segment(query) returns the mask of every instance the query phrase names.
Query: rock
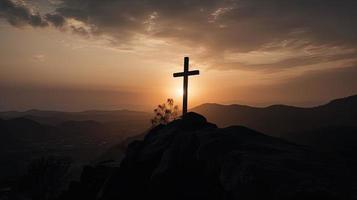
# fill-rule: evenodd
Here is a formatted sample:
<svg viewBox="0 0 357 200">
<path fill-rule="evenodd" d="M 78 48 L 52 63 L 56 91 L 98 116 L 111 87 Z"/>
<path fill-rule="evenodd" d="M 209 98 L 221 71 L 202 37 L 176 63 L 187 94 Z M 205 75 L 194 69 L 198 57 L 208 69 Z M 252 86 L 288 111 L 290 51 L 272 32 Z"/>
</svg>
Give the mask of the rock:
<svg viewBox="0 0 357 200">
<path fill-rule="evenodd" d="M 191 130 L 198 129 L 206 125 L 207 123 L 207 122 L 206 118 L 201 115 L 198 114 L 193 112 L 190 112 L 186 114 L 182 117 L 181 127 L 180 125 L 181 130 Z"/>
<path fill-rule="evenodd" d="M 218 128 L 213 124 L 208 123 L 204 117 L 194 113 L 188 113 L 184 117 L 171 123 L 154 128 L 146 135 L 144 140 L 131 143 L 128 147 L 125 157 L 120 166 L 108 180 L 103 189 L 102 200 L 127 199 L 196 199 L 237 199 L 241 200 L 260 199 L 270 200 L 321 199 L 351 199 L 350 184 L 347 177 L 349 171 L 337 161 L 329 163 L 329 158 L 325 158 L 306 147 L 297 145 L 286 141 L 265 135 L 244 127 L 236 126 L 225 128 Z"/>
</svg>

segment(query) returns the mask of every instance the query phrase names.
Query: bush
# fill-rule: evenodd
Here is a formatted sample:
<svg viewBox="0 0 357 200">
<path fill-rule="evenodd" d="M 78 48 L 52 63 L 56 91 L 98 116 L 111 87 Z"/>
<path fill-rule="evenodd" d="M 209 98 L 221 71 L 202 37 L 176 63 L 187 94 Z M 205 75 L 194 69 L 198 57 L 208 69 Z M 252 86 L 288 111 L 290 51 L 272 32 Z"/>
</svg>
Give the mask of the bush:
<svg viewBox="0 0 357 200">
<path fill-rule="evenodd" d="M 154 109 L 154 116 L 151 120 L 151 122 L 152 126 L 156 126 L 160 124 L 167 124 L 172 121 L 178 118 L 178 112 L 179 114 L 178 106 L 176 105 L 174 105 L 174 100 L 170 98 L 168 98 L 166 102 L 167 103 L 165 103 L 158 105 L 156 109 Z"/>
</svg>

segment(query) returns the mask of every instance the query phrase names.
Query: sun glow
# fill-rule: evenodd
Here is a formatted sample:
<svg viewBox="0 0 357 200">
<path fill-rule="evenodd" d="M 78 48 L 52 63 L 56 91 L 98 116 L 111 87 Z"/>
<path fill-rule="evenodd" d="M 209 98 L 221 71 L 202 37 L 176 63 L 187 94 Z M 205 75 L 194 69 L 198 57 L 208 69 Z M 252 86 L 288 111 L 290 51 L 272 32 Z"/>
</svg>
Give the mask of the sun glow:
<svg viewBox="0 0 357 200">
<path fill-rule="evenodd" d="M 182 97 L 183 95 L 183 88 L 177 88 L 176 91 L 176 97 Z"/>
</svg>

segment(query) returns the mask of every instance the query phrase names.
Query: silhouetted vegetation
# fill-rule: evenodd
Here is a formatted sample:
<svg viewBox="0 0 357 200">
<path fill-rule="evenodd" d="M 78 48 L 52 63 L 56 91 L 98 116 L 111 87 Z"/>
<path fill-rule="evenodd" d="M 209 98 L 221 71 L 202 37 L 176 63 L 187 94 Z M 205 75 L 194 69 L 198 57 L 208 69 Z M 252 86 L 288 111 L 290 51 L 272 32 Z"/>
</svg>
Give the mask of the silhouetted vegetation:
<svg viewBox="0 0 357 200">
<path fill-rule="evenodd" d="M 176 105 L 174 105 L 174 100 L 170 98 L 168 98 L 166 102 L 167 103 L 165 103 L 158 105 L 156 109 L 154 109 L 154 116 L 151 120 L 151 124 L 154 126 L 161 124 L 166 124 L 178 118 L 178 106 Z"/>
</svg>

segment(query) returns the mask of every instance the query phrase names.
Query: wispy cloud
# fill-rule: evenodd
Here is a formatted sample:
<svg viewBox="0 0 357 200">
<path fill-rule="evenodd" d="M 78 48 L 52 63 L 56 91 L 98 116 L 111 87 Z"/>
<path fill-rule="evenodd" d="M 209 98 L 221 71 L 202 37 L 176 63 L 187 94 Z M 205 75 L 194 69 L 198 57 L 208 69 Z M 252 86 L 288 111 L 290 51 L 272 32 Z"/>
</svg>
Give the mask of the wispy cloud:
<svg viewBox="0 0 357 200">
<path fill-rule="evenodd" d="M 168 44 L 179 44 L 183 46 L 192 47 L 192 53 L 203 61 L 209 61 L 212 67 L 217 69 L 264 70 L 273 71 L 338 60 L 349 59 L 356 57 L 357 39 L 357 16 L 356 12 L 357 1 L 353 0 L 292 0 L 288 1 L 284 0 L 210 0 L 204 1 L 190 0 L 186 1 L 168 0 L 115 0 L 109 1 L 87 0 L 73 0 L 49 1 L 54 8 L 54 12 L 41 15 L 24 4 L 18 1 L 0 0 L 0 17 L 5 19 L 14 26 L 22 26 L 26 24 L 36 27 L 45 27 L 51 25 L 62 30 L 68 30 L 86 37 L 94 37 L 103 36 L 112 40 L 111 45 L 124 48 L 143 37 L 153 40 L 161 40 Z M 204 51 L 194 51 L 198 49 L 204 49 Z"/>
</svg>

